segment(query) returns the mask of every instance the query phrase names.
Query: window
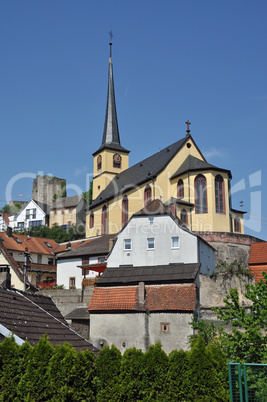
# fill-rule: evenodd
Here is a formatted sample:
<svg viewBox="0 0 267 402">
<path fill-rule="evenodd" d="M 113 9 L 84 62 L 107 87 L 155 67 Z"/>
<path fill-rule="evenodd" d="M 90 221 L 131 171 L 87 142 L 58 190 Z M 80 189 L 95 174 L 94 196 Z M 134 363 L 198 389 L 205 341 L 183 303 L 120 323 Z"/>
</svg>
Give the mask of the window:
<svg viewBox="0 0 267 402">
<path fill-rule="evenodd" d="M 52 248 L 52 247 L 49 243 L 45 241 L 44 243 L 48 248 Z"/>
<path fill-rule="evenodd" d="M 89 263 L 89 257 L 82 257 L 82 265 L 88 265 Z"/>
<path fill-rule="evenodd" d="M 155 248 L 155 243 L 154 238 L 147 238 L 147 248 L 150 249 L 150 250 Z"/>
<path fill-rule="evenodd" d="M 69 214 L 73 213 L 72 212 L 72 208 L 69 208 Z"/>
<path fill-rule="evenodd" d="M 18 222 L 17 225 L 18 228 L 23 229 L 24 229 L 24 222 Z"/>
<path fill-rule="evenodd" d="M 151 189 L 150 185 L 147 185 L 144 191 L 144 205 L 147 206 L 151 201 Z"/>
<path fill-rule="evenodd" d="M 184 209 L 181 210 L 180 218 L 183 224 L 186 225 L 188 224 L 188 220 L 187 211 Z"/>
<path fill-rule="evenodd" d="M 94 226 L 94 214 L 93 210 L 90 214 L 90 223 L 89 221 L 90 228 L 93 228 Z"/>
<path fill-rule="evenodd" d="M 108 210 L 106 205 L 104 205 L 102 209 L 102 220 L 101 224 L 102 222 L 101 232 L 102 236 L 104 234 L 108 234 Z"/>
<path fill-rule="evenodd" d="M 70 277 L 69 280 L 69 287 L 71 288 L 75 287 L 76 278 L 74 277 Z"/>
<path fill-rule="evenodd" d="M 32 214 L 32 219 L 36 219 L 36 209 L 31 210 L 33 211 Z"/>
<path fill-rule="evenodd" d="M 102 166 L 102 157 L 100 154 L 97 158 L 97 169 L 100 170 Z"/>
<path fill-rule="evenodd" d="M 30 209 L 26 209 L 26 220 L 30 219 Z"/>
<path fill-rule="evenodd" d="M 113 167 L 117 168 L 121 168 L 121 157 L 120 155 L 116 153 L 116 154 L 113 155 Z"/>
<path fill-rule="evenodd" d="M 71 221 L 67 221 L 67 225 L 70 226 L 71 226 Z"/>
<path fill-rule="evenodd" d="M 221 175 L 217 175 L 215 178 L 215 195 L 216 209 L 216 213 L 223 214 L 225 214 L 225 206 L 224 187 L 224 181 L 222 176 Z"/>
<path fill-rule="evenodd" d="M 53 258 L 48 258 L 48 265 L 53 265 L 54 261 L 53 262 Z"/>
<path fill-rule="evenodd" d="M 179 248 L 179 237 L 177 236 L 175 236 L 171 238 L 171 247 L 174 248 Z"/>
<path fill-rule="evenodd" d="M 54 210 L 54 215 L 57 215 L 57 210 Z"/>
<path fill-rule="evenodd" d="M 170 331 L 170 323 L 160 323 L 160 332 L 163 333 L 169 333 Z"/>
<path fill-rule="evenodd" d="M 99 257 L 98 259 L 98 263 L 103 264 L 105 263 L 105 258 L 103 257 Z"/>
<path fill-rule="evenodd" d="M 206 179 L 203 175 L 199 174 L 195 179 L 195 210 L 197 214 L 206 213 L 207 213 L 207 196 L 206 183 Z"/>
<path fill-rule="evenodd" d="M 122 200 L 122 227 L 124 227 L 128 221 L 128 197 L 125 195 Z"/>
<path fill-rule="evenodd" d="M 239 217 L 235 217 L 234 222 L 234 231 L 240 233 L 241 231 L 241 224 L 240 219 Z"/>
<path fill-rule="evenodd" d="M 61 212 L 61 214 L 64 214 L 64 209 L 62 209 Z"/>
<path fill-rule="evenodd" d="M 130 250 L 132 249 L 131 240 L 132 239 L 124 239 L 124 250 Z"/>
<path fill-rule="evenodd" d="M 184 183 L 182 179 L 179 179 L 179 180 L 177 184 L 177 198 L 180 199 L 184 198 Z"/>
<path fill-rule="evenodd" d="M 152 224 L 154 223 L 154 217 L 149 217 L 148 220 L 149 218 L 149 223 Z"/>
<path fill-rule="evenodd" d="M 38 264 L 42 263 L 42 254 L 38 254 L 37 257 L 37 263 L 40 263 Z"/>
</svg>

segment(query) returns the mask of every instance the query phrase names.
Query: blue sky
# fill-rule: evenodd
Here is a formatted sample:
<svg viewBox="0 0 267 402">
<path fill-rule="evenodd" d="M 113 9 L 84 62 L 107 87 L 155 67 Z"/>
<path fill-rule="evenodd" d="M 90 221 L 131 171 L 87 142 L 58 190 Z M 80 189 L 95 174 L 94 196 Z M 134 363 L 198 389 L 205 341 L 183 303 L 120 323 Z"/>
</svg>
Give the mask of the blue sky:
<svg viewBox="0 0 267 402">
<path fill-rule="evenodd" d="M 248 1 L 240 0 L 223 1 L 205 0 L 129 1 L 53 0 L 0 0 L 0 105 L 1 159 L 0 206 L 4 206 L 8 193 L 14 199 L 29 200 L 31 196 L 32 180 L 38 173 L 54 175 L 67 180 L 69 196 L 86 190 L 89 175 L 92 171 L 92 153 L 100 147 L 103 132 L 106 101 L 109 46 L 109 30 L 113 31 L 113 61 L 116 99 L 121 142 L 124 147 L 130 150 L 131 165 L 182 138 L 185 134 L 187 118 L 191 121 L 191 134 L 209 162 L 232 172 L 233 208 L 246 210 L 246 233 L 267 240 L 267 166 L 266 162 L 267 108 L 267 25 L 267 0 Z M 240 208 L 241 199 L 244 206 Z"/>
</svg>

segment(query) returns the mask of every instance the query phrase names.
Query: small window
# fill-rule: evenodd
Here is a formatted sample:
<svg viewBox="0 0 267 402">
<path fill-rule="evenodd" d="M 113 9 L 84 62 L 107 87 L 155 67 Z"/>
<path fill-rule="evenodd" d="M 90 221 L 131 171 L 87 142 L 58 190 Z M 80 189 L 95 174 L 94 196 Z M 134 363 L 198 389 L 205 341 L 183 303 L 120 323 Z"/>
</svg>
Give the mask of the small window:
<svg viewBox="0 0 267 402">
<path fill-rule="evenodd" d="M 184 209 L 181 210 L 180 218 L 183 224 L 186 225 L 188 224 L 187 211 Z"/>
<path fill-rule="evenodd" d="M 150 249 L 150 250 L 155 248 L 155 242 L 154 240 L 156 239 L 152 238 L 147 238 L 147 248 Z"/>
<path fill-rule="evenodd" d="M 54 210 L 54 215 L 57 215 L 57 210 Z"/>
<path fill-rule="evenodd" d="M 99 257 L 98 259 L 98 263 L 102 264 L 105 263 L 105 258 L 103 257 Z"/>
<path fill-rule="evenodd" d="M 69 287 L 71 288 L 75 287 L 76 282 L 76 278 L 74 277 L 70 277 L 69 280 Z"/>
<path fill-rule="evenodd" d="M 26 209 L 26 220 L 30 219 L 30 209 Z"/>
<path fill-rule="evenodd" d="M 73 213 L 72 212 L 72 208 L 69 208 L 69 214 Z"/>
<path fill-rule="evenodd" d="M 94 213 L 93 210 L 90 214 L 90 220 L 89 225 L 90 223 L 90 228 L 93 228 L 94 226 Z"/>
<path fill-rule="evenodd" d="M 48 265 L 53 265 L 54 261 L 53 262 L 53 258 L 48 258 Z"/>
<path fill-rule="evenodd" d="M 160 323 L 160 332 L 163 333 L 169 333 L 170 331 L 170 323 Z"/>
<path fill-rule="evenodd" d="M 33 209 L 32 218 L 32 219 L 36 219 L 36 209 Z"/>
<path fill-rule="evenodd" d="M 49 243 L 45 241 L 44 243 L 48 248 L 52 248 L 52 247 Z"/>
<path fill-rule="evenodd" d="M 102 157 L 100 154 L 97 158 L 97 169 L 100 170 L 102 166 Z"/>
<path fill-rule="evenodd" d="M 152 224 L 154 223 L 154 217 L 149 217 L 149 223 Z"/>
<path fill-rule="evenodd" d="M 61 212 L 61 214 L 64 214 L 64 209 L 62 209 Z"/>
<path fill-rule="evenodd" d="M 88 265 L 89 263 L 89 257 L 83 257 L 82 260 L 82 265 Z"/>
<path fill-rule="evenodd" d="M 132 239 L 124 239 L 124 250 L 130 250 L 132 249 L 131 240 Z"/>
<path fill-rule="evenodd" d="M 38 254 L 37 257 L 37 263 L 42 263 L 42 254 Z"/>
<path fill-rule="evenodd" d="M 117 168 L 121 168 L 121 159 L 122 159 L 120 155 L 116 153 L 116 154 L 113 155 L 113 167 Z"/>
<path fill-rule="evenodd" d="M 179 248 L 179 237 L 177 236 L 173 237 L 171 239 L 171 244 L 172 248 Z"/>
<path fill-rule="evenodd" d="M 147 206 L 151 201 L 152 197 L 152 193 L 150 185 L 147 185 L 144 191 L 144 206 Z"/>
<path fill-rule="evenodd" d="M 235 217 L 234 222 L 234 230 L 235 232 L 240 233 L 241 231 L 241 223 L 239 217 Z"/>
</svg>

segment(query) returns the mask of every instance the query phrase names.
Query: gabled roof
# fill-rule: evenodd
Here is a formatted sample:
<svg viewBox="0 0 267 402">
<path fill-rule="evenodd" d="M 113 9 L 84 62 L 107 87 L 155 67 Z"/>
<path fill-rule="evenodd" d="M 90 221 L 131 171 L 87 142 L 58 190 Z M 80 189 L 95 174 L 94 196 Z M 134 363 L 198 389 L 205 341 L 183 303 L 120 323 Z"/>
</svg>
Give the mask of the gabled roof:
<svg viewBox="0 0 267 402">
<path fill-rule="evenodd" d="M 55 254 L 61 253 L 67 251 L 67 250 L 76 248 L 81 247 L 81 246 L 86 244 L 95 239 L 93 238 L 89 239 L 80 239 L 78 240 L 61 243 L 60 243 L 58 247 L 55 251 Z"/>
<path fill-rule="evenodd" d="M 138 284 L 140 282 L 144 282 L 148 284 L 157 283 L 171 283 L 192 282 L 195 280 L 200 268 L 200 263 L 191 263 L 187 264 L 181 263 L 176 264 L 149 266 L 125 266 L 117 268 L 108 267 L 102 275 L 96 282 L 95 286 L 114 286 Z"/>
<path fill-rule="evenodd" d="M 45 214 L 49 215 L 50 211 L 50 206 L 46 204 L 42 203 L 39 201 L 33 199 L 33 200 L 45 213 Z"/>
<path fill-rule="evenodd" d="M 136 216 L 162 215 L 168 215 L 171 213 L 170 212 L 167 208 L 159 199 L 154 199 L 156 200 L 153 200 L 146 206 L 134 214 L 133 213 L 133 217 Z"/>
<path fill-rule="evenodd" d="M 104 235 L 93 238 L 88 243 L 84 244 L 83 244 L 79 247 L 72 249 L 68 249 L 70 250 L 57 255 L 57 259 L 67 259 L 65 258 L 84 256 L 104 255 L 108 254 L 109 250 L 109 242 L 110 240 L 115 238 L 117 234 L 114 234 L 110 235 Z"/>
<path fill-rule="evenodd" d="M 99 195 L 92 203 L 89 209 L 91 209 L 100 204 L 115 197 L 119 194 L 121 194 L 146 182 L 150 181 L 158 175 L 168 164 L 182 147 L 191 137 L 184 137 L 184 138 L 167 147 L 142 161 L 118 174 Z"/>
<path fill-rule="evenodd" d="M 262 242 L 258 243 L 252 243 L 251 245 L 249 259 L 249 264 L 266 264 L 267 266 L 267 242 Z"/>
<path fill-rule="evenodd" d="M 25 252 L 25 247 L 27 247 L 29 252 L 32 253 L 42 254 L 49 255 L 53 255 L 54 250 L 58 247 L 58 243 L 51 239 L 42 238 L 36 237 L 30 237 L 26 235 L 14 234 L 9 238 L 5 232 L 0 232 L 0 237 L 3 238 L 3 243 L 7 250 L 13 250 L 21 252 Z"/>
<path fill-rule="evenodd" d="M 76 207 L 80 202 L 83 198 L 83 197 L 79 195 L 74 195 L 76 196 L 67 197 L 63 197 L 58 199 L 54 202 L 53 203 L 51 208 L 52 210 L 60 208 L 65 208 Z"/>
<path fill-rule="evenodd" d="M 177 170 L 171 177 L 171 179 L 176 178 L 176 177 L 188 172 L 197 171 L 214 170 L 218 171 L 225 172 L 229 175 L 229 178 L 233 178 L 230 171 L 225 169 L 219 168 L 215 166 L 197 158 L 191 155 L 189 155 L 182 164 Z"/>
<path fill-rule="evenodd" d="M 98 351 L 94 346 L 83 338 L 69 327 L 50 297 L 30 295 L 26 293 L 12 290 L 0 289 L 0 324 L 23 340 L 27 340 L 32 346 L 38 343 L 39 339 L 45 335 L 43 334 L 48 334 L 49 340 L 54 346 L 67 342 L 73 345 L 76 350 L 90 350 L 94 352 Z"/>
<path fill-rule="evenodd" d="M 141 304 L 138 299 L 139 286 L 104 288 L 94 288 L 90 303 L 88 308 L 90 313 L 105 312 L 126 312 L 157 311 L 176 311 L 193 312 L 196 307 L 196 284 L 174 284 L 170 285 L 145 285 L 145 302 Z"/>
</svg>

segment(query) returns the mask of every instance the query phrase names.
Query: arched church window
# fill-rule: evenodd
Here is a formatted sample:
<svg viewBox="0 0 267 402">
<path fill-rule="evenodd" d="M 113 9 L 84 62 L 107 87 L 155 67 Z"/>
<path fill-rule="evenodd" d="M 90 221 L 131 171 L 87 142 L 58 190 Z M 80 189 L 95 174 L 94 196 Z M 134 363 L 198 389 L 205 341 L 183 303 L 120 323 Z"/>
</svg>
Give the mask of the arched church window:
<svg viewBox="0 0 267 402">
<path fill-rule="evenodd" d="M 144 205 L 146 206 L 151 202 L 152 194 L 151 188 L 150 185 L 147 185 L 144 191 Z"/>
<path fill-rule="evenodd" d="M 99 171 L 102 167 L 102 157 L 100 154 L 97 158 L 97 168 Z"/>
<path fill-rule="evenodd" d="M 207 208 L 207 194 L 206 177 L 201 174 L 195 178 L 195 210 L 196 214 L 207 213 L 208 209 Z"/>
<path fill-rule="evenodd" d="M 179 180 L 177 184 L 177 198 L 180 199 L 184 198 L 184 183 L 182 179 L 179 179 Z"/>
<path fill-rule="evenodd" d="M 181 210 L 180 218 L 183 224 L 186 225 L 188 224 L 188 218 L 187 211 L 184 209 Z"/>
<path fill-rule="evenodd" d="M 90 228 L 93 228 L 94 226 L 94 214 L 93 210 L 90 214 Z"/>
<path fill-rule="evenodd" d="M 125 194 L 122 200 L 122 227 L 123 227 L 127 224 L 128 220 L 128 198 Z"/>
<path fill-rule="evenodd" d="M 102 214 L 101 229 L 101 233 L 102 235 L 107 234 L 108 234 L 108 209 L 106 205 L 104 205 L 102 209 Z"/>
<path fill-rule="evenodd" d="M 241 231 L 241 224 L 240 219 L 239 217 L 235 217 L 234 222 L 234 231 L 240 233 Z"/>
<path fill-rule="evenodd" d="M 117 168 L 121 168 L 121 157 L 120 155 L 116 153 L 116 154 L 113 155 L 113 167 Z"/>
<path fill-rule="evenodd" d="M 216 209 L 216 213 L 224 214 L 225 212 L 225 204 L 224 185 L 224 181 L 222 176 L 221 175 L 217 175 L 215 178 L 215 195 Z"/>
</svg>

